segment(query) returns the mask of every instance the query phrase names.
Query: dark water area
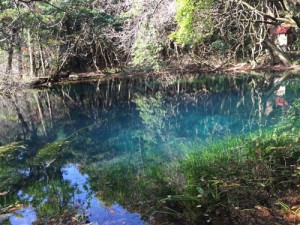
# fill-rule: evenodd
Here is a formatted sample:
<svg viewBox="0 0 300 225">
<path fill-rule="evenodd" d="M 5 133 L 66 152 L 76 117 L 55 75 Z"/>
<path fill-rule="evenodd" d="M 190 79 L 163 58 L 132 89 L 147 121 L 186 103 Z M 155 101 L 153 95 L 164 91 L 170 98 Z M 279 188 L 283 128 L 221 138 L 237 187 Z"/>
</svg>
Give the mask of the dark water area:
<svg viewBox="0 0 300 225">
<path fill-rule="evenodd" d="M 0 96 L 0 187 L 0 206 L 5 207 L 18 202 L 16 209 L 1 213 L 0 223 L 17 225 L 22 224 L 46 224 L 64 218 L 68 221 L 81 220 L 95 224 L 146 224 L 149 219 L 159 212 L 156 207 L 160 201 L 177 192 L 178 188 L 184 186 L 184 179 L 180 172 L 178 162 L 184 159 L 187 152 L 192 148 L 225 138 L 238 135 L 246 135 L 252 132 L 260 132 L 283 121 L 286 113 L 296 99 L 300 97 L 300 79 L 295 77 L 282 80 L 275 76 L 257 77 L 245 75 L 236 77 L 221 75 L 195 75 L 162 80 L 139 78 L 116 78 L 104 81 L 64 85 L 42 90 L 28 90 Z"/>
</svg>

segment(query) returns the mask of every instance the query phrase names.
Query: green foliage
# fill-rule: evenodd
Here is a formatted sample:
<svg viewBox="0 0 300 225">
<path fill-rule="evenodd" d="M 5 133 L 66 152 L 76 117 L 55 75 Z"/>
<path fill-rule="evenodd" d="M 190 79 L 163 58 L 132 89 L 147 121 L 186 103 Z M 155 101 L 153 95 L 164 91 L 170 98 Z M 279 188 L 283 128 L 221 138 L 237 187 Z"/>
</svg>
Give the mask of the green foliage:
<svg viewBox="0 0 300 225">
<path fill-rule="evenodd" d="M 224 54 L 226 51 L 228 47 L 227 45 L 226 47 L 226 43 L 223 43 L 225 42 L 219 39 L 215 41 L 210 44 L 210 47 L 218 54 Z"/>
<path fill-rule="evenodd" d="M 273 135 L 274 139 L 278 138 L 283 139 L 281 142 L 284 140 L 288 143 L 286 143 L 287 146 L 290 141 L 299 141 L 300 125 L 300 99 L 298 99 L 294 101 L 294 102 L 288 110 L 285 116 L 285 120 L 281 124 L 277 125 L 277 126 Z"/>
<path fill-rule="evenodd" d="M 189 146 L 190 150 L 187 154 L 186 159 L 184 162 L 184 171 L 189 175 L 186 177 L 190 178 L 196 176 L 196 179 L 202 178 L 206 178 L 216 176 L 216 173 L 222 173 L 225 171 L 220 170 L 220 166 L 216 167 L 221 161 L 223 165 L 228 164 L 233 160 L 240 162 L 245 160 L 244 157 L 244 153 L 240 145 L 243 143 L 243 139 L 235 138 L 226 138 L 225 140 L 221 140 L 217 141 L 209 142 L 207 146 L 203 148 L 203 143 L 199 143 L 199 145 Z M 199 171 L 202 171 L 200 176 Z M 193 180 L 192 182 L 189 184 L 193 184 Z"/>
<path fill-rule="evenodd" d="M 133 161 L 121 158 L 112 163 L 106 162 L 85 167 L 89 174 L 94 174 L 91 178 L 91 183 L 94 190 L 99 190 L 98 197 L 108 205 L 113 204 L 115 201 L 124 206 L 129 206 L 133 209 L 146 213 L 150 213 L 156 210 L 156 208 L 159 204 L 159 200 L 170 194 L 175 194 L 174 189 L 175 187 L 168 185 L 168 178 L 166 175 L 166 165 L 162 163 L 161 164 L 157 163 L 153 164 L 147 163 L 143 164 L 143 171 L 137 170 L 137 164 L 142 164 L 140 157 Z M 145 162 L 148 162 L 148 158 L 145 158 Z"/>
<path fill-rule="evenodd" d="M 80 1 L 70 0 L 66 1 L 55 1 L 49 2 L 39 1 L 35 1 L 27 5 L 23 4 L 3 4 L 6 6 L 0 9 L 0 35 L 7 38 L 0 42 L 0 48 L 6 51 L 11 50 L 12 44 L 20 50 L 23 55 L 23 72 L 28 71 L 30 66 L 36 75 L 42 67 L 45 74 L 45 69 L 55 76 L 55 74 L 65 70 L 72 69 L 69 65 L 73 63 L 71 58 L 75 57 L 80 58 L 84 55 L 94 55 L 94 57 L 99 57 L 98 50 L 99 46 L 96 46 L 100 39 L 103 46 L 104 44 L 103 39 L 105 39 L 105 35 L 103 31 L 104 27 L 114 24 L 114 18 L 106 13 L 99 7 L 92 6 L 93 1 Z M 86 67 L 93 63 L 90 58 L 89 56 L 87 64 Z M 29 56 L 34 57 L 34 63 L 30 60 Z M 38 54 L 44 54 L 41 59 Z M 32 66 L 29 62 L 36 64 Z"/>
<path fill-rule="evenodd" d="M 193 150 L 188 152 L 186 158 L 181 163 L 186 179 L 187 185 L 184 191 L 186 196 L 191 196 L 198 199 L 193 201 L 182 200 L 180 204 L 188 207 L 195 208 L 188 212 L 188 217 L 193 217 L 195 221 L 202 215 L 215 208 L 222 206 L 226 208 L 235 207 L 251 208 L 258 204 L 257 200 L 262 201 L 269 198 L 269 191 L 285 190 L 289 187 L 295 187 L 299 182 L 300 148 L 299 123 L 299 116 L 295 116 L 299 111 L 299 98 L 290 109 L 285 123 L 269 130 L 265 130 L 262 134 L 252 134 L 246 137 L 226 138 L 217 142 L 210 143 L 204 148 L 202 142 L 200 146 L 190 146 Z M 195 212 L 199 211 L 199 204 L 202 209 L 195 217 Z"/>
<path fill-rule="evenodd" d="M 20 142 L 15 142 L 2 146 L 0 146 L 0 178 L 1 182 L 0 183 L 0 192 L 7 191 L 8 186 L 14 185 L 19 182 L 19 181 L 22 177 L 22 175 L 18 170 L 22 168 L 22 164 L 21 164 L 24 153 L 27 149 L 27 147 L 24 143 Z M 3 199 L 0 199 L 0 205 L 2 200 Z M 18 168 L 19 169 L 16 169 L 16 164 Z"/>
<path fill-rule="evenodd" d="M 22 176 L 19 172 L 15 167 L 14 165 L 10 165 L 1 161 L 0 162 L 0 181 L 1 179 L 0 188 L 0 192 L 8 191 L 8 189 L 7 188 L 14 185 L 19 183 L 22 177 Z M 0 200 L 0 204 L 6 204 L 6 203 L 1 196 Z"/>
<path fill-rule="evenodd" d="M 206 37 L 211 35 L 213 31 L 211 20 L 209 16 L 209 11 L 213 6 L 216 0 L 202 0 L 198 1 L 186 0 L 176 0 L 177 9 L 175 19 L 178 27 L 177 31 L 171 34 L 170 38 L 181 44 L 186 45 L 192 46 L 202 41 Z"/>
<path fill-rule="evenodd" d="M 56 141 L 58 142 L 49 143 L 39 149 L 36 155 L 34 160 L 34 164 L 39 165 L 48 165 L 56 160 L 62 154 L 60 150 L 61 150 L 63 145 L 64 146 L 69 143 L 66 141 Z"/>
<path fill-rule="evenodd" d="M 300 39 L 297 39 L 293 45 L 298 49 L 300 49 Z"/>
<path fill-rule="evenodd" d="M 140 32 L 134 43 L 133 48 L 133 58 L 132 62 L 135 66 L 158 70 L 162 68 L 162 63 L 160 59 L 160 55 L 159 55 L 162 49 L 162 44 L 161 44 L 157 41 L 158 37 L 158 32 L 153 26 L 149 25 L 143 25 Z"/>
<path fill-rule="evenodd" d="M 300 98 L 294 102 L 292 106 L 289 110 L 287 114 L 287 122 L 291 124 L 293 129 L 299 130 L 300 128 Z"/>
<path fill-rule="evenodd" d="M 4 146 L 0 146 L 0 160 L 3 157 L 4 160 L 8 158 L 14 157 L 14 155 L 19 153 L 21 149 L 25 149 L 26 147 L 23 143 L 19 142 L 15 142 L 8 144 Z"/>
</svg>

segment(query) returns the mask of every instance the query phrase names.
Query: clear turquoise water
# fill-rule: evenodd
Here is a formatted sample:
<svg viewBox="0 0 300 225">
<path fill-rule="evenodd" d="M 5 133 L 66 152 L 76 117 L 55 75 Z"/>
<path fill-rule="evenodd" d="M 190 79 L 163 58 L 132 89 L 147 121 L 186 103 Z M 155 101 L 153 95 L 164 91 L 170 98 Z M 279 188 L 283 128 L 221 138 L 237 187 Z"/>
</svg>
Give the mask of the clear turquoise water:
<svg viewBox="0 0 300 225">
<path fill-rule="evenodd" d="M 145 224 L 144 220 L 152 215 L 145 208 L 155 207 L 155 202 L 165 198 L 175 190 L 174 185 L 181 185 L 184 179 L 179 176 L 177 162 L 184 158 L 189 149 L 197 145 L 204 145 L 208 142 L 236 135 L 245 135 L 280 123 L 293 101 L 299 97 L 299 80 L 294 78 L 286 81 L 277 86 L 274 82 L 267 83 L 246 76 L 236 79 L 226 77 L 216 78 L 210 76 L 198 76 L 196 79 L 180 79 L 168 84 L 140 78 L 116 79 L 107 82 L 78 84 L 53 87 L 49 90 L 36 90 L 17 93 L 11 96 L 1 96 L 0 107 L 1 122 L 0 141 L 2 145 L 18 141 L 20 146 L 0 157 L 0 193 L 5 193 L 0 196 L 0 205 L 5 206 L 17 200 L 25 206 L 7 215 L 2 221 L 8 224 L 30 224 L 37 219 L 45 223 L 51 218 L 61 216 L 65 209 L 76 207 L 78 214 L 86 217 L 87 221 L 103 224 Z M 143 213 L 143 218 L 137 213 Z"/>
</svg>

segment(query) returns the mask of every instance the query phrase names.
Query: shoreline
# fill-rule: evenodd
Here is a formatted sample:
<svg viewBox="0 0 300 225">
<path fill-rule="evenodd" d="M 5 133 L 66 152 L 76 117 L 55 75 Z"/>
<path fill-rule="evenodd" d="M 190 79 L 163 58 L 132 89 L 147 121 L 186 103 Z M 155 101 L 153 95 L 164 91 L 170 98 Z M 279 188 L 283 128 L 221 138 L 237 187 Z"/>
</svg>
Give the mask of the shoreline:
<svg viewBox="0 0 300 225">
<path fill-rule="evenodd" d="M 32 88 L 45 88 L 50 87 L 53 85 L 59 85 L 71 83 L 90 82 L 95 82 L 108 79 L 117 78 L 144 77 L 168 78 L 172 77 L 176 78 L 185 74 L 209 73 L 214 74 L 218 74 L 223 73 L 229 75 L 252 75 L 257 76 L 262 75 L 264 76 L 269 73 L 273 73 L 277 75 L 283 74 L 283 76 L 294 75 L 300 75 L 300 65 L 296 65 L 289 67 L 283 65 L 279 65 L 269 66 L 259 65 L 254 68 L 250 65 L 243 63 L 216 69 L 212 69 L 207 67 L 199 68 L 183 68 L 167 69 L 159 71 L 131 71 L 115 72 L 115 73 L 95 71 L 79 73 L 72 73 L 66 76 L 66 75 L 63 76 L 56 81 L 52 81 L 50 77 L 36 77 L 32 78 L 25 76 L 25 78 L 17 79 L 14 76 L 13 79 L 8 79 L 8 78 L 0 80 L 0 92 L 5 92 L 5 89 L 9 89 L 12 87 L 13 89 Z"/>
</svg>

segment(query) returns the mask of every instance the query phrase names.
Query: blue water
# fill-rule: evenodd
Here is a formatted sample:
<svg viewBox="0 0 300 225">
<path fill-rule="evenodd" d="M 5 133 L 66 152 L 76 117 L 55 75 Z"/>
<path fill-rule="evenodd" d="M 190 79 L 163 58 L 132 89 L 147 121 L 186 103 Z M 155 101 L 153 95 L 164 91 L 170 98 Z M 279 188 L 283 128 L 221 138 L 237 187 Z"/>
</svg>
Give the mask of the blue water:
<svg viewBox="0 0 300 225">
<path fill-rule="evenodd" d="M 70 163 L 64 166 L 61 170 L 63 179 L 69 186 L 73 188 L 72 198 L 69 200 L 68 204 L 75 206 L 86 216 L 89 222 L 94 222 L 91 224 L 107 225 L 114 224 L 119 225 L 124 224 L 141 225 L 145 223 L 141 220 L 140 215 L 136 213 L 131 213 L 126 210 L 121 206 L 117 204 L 111 205 L 110 207 L 106 207 L 95 195 L 91 189 L 88 179 L 89 178 L 87 174 L 82 174 L 79 172 L 78 165 Z M 36 212 L 32 206 L 28 206 L 14 212 L 14 215 L 10 216 L 9 220 L 12 225 L 32 224 L 37 218 Z M 19 195 L 20 200 L 28 199 L 29 201 L 33 201 L 33 197 L 27 194 L 20 192 Z M 42 200 L 42 202 L 47 201 L 47 197 Z"/>
<path fill-rule="evenodd" d="M 84 209 L 86 214 L 89 221 L 103 225 L 118 224 L 125 224 L 140 225 L 145 223 L 141 219 L 139 214 L 135 213 L 130 213 L 119 205 L 115 204 L 109 207 L 105 207 L 105 206 L 94 194 L 89 184 L 88 179 L 88 175 L 84 174 L 83 176 L 78 169 L 78 165 L 74 164 L 68 164 L 62 168 L 63 179 L 68 182 L 69 182 L 70 186 L 75 187 L 75 191 L 71 201 L 71 203 L 77 206 L 82 209 Z"/>
<path fill-rule="evenodd" d="M 259 81 L 253 86 L 253 79 L 246 76 L 238 79 L 226 78 L 221 82 L 214 78 L 201 76 L 192 81 L 183 79 L 167 84 L 141 78 L 117 79 L 104 82 L 56 86 L 48 90 L 30 91 L 0 97 L 0 123 L 2 127 L 0 134 L 0 145 L 17 142 L 21 145 L 8 153 L 6 158 L 0 158 L 0 193 L 7 193 L 0 196 L 0 205 L 5 206 L 18 200 L 25 206 L 6 215 L 6 220 L 0 218 L 0 222 L 9 222 L 14 225 L 31 224 L 35 221 L 40 220 L 45 223 L 51 218 L 58 218 L 63 214 L 65 209 L 75 209 L 77 215 L 94 224 L 142 224 L 154 214 L 156 203 L 176 191 L 174 185 L 184 185 L 184 180 L 178 171 L 178 161 L 183 160 L 187 152 L 191 149 L 209 142 L 236 135 L 246 135 L 250 132 L 257 132 L 284 121 L 286 113 L 299 95 L 299 79 L 292 78 L 278 85 L 274 82 L 268 85 Z"/>
</svg>

